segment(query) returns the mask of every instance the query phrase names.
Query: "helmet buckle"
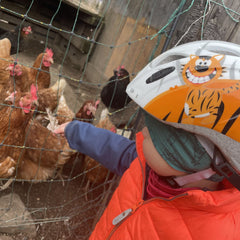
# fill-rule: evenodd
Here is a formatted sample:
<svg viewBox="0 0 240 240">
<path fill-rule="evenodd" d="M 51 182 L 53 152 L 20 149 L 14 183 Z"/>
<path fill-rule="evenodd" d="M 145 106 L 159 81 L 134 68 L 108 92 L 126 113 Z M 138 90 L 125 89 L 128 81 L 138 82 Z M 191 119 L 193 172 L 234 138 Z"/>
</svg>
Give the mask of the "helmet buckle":
<svg viewBox="0 0 240 240">
<path fill-rule="evenodd" d="M 216 146 L 215 145 L 213 160 L 213 168 L 218 174 L 223 176 L 235 187 L 239 190 L 240 190 L 240 176 L 232 166 L 227 162 L 222 154 Z"/>
</svg>

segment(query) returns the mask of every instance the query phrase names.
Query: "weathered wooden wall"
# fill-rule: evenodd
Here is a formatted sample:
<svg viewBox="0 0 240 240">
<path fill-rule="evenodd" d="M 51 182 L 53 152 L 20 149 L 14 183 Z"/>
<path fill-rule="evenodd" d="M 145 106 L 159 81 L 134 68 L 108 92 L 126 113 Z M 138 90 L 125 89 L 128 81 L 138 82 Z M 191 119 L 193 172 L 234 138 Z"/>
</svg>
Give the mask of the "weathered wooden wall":
<svg viewBox="0 0 240 240">
<path fill-rule="evenodd" d="M 124 65 L 133 76 L 150 61 L 149 59 L 153 53 L 159 54 L 166 39 L 166 35 L 162 35 L 159 43 L 157 37 L 152 40 L 151 37 L 145 39 L 145 37 L 153 35 L 166 25 L 171 15 L 178 6 L 181 1 L 171 0 L 167 1 L 159 0 L 140 0 L 133 0 L 131 1 L 123 0 L 121 1 L 111 1 L 111 5 L 107 6 L 107 12 L 105 16 L 105 26 L 103 31 L 98 40 L 102 45 L 97 45 L 93 55 L 90 60 L 86 73 L 86 76 L 92 81 L 96 81 L 101 84 L 105 82 L 112 74 L 115 68 L 120 65 Z M 166 29 L 169 30 L 170 26 Z"/>
<path fill-rule="evenodd" d="M 161 51 L 166 38 L 163 34 L 159 45 L 157 45 L 157 36 L 152 40 L 149 39 L 135 42 L 134 41 L 145 36 L 152 35 L 162 28 L 168 22 L 170 17 L 174 11 L 179 5 L 181 1 L 171 0 L 154 0 L 146 1 L 133 0 L 131 1 L 124 0 L 120 1 L 113 1 L 106 15 L 105 23 L 105 27 L 103 32 L 99 39 L 99 42 L 117 47 L 112 49 L 102 46 L 97 46 L 98 50 L 94 52 L 94 54 L 89 63 L 89 69 L 96 69 L 103 74 L 97 80 L 101 82 L 112 74 L 112 70 L 120 64 L 124 64 L 133 75 L 137 73 L 143 66 L 147 64 L 152 54 L 155 53 L 155 58 Z M 183 8 L 186 12 L 179 17 L 178 22 L 169 43 L 168 48 L 173 47 L 176 43 L 181 44 L 192 41 L 204 39 L 221 40 L 233 42 L 240 44 L 239 29 L 239 23 L 233 21 L 223 6 L 219 5 L 223 2 L 219 0 L 210 3 L 210 9 L 203 22 L 203 18 L 201 18 L 204 14 L 207 0 L 198 0 L 194 2 L 191 8 L 192 0 L 187 0 Z M 240 13 L 240 2 L 236 0 L 229 0 L 224 4 L 230 9 Z M 239 21 L 239 15 L 229 10 L 229 13 Z M 87 75 L 94 76 L 90 79 L 95 79 L 93 70 Z M 168 35 L 172 25 L 166 29 Z M 186 34 L 179 43 L 177 42 L 185 34 Z M 129 41 L 132 45 L 126 45 Z M 153 49 L 157 46 L 157 50 Z"/>
<path fill-rule="evenodd" d="M 222 4 L 222 1 L 219 0 L 214 2 L 210 2 L 210 11 L 206 16 L 204 20 L 204 25 L 201 19 L 194 24 L 186 35 L 179 44 L 181 44 L 192 41 L 201 40 L 201 36 L 203 40 L 220 40 L 232 42 L 240 44 L 239 31 L 239 23 L 235 22 L 228 14 L 225 8 L 218 4 Z M 199 1 L 195 1 L 193 6 L 188 13 L 184 15 L 180 18 L 170 45 L 168 46 L 170 47 L 174 46 L 178 41 L 182 35 L 186 32 L 191 24 L 203 15 L 205 10 L 206 4 L 206 0 Z M 240 2 L 237 0 L 229 0 L 225 2 L 225 6 L 230 9 L 234 10 L 236 12 L 240 13 Z M 240 16 L 229 10 L 229 12 L 236 20 L 240 21 Z M 186 4 L 187 6 L 192 1 L 188 0 Z M 202 23 L 203 25 L 203 32 L 202 29 Z"/>
<path fill-rule="evenodd" d="M 167 24 L 171 16 L 181 2 L 180 0 L 107 0 L 106 1 L 101 15 L 90 14 L 83 8 L 79 13 L 79 20 L 75 27 L 74 32 L 90 40 L 93 38 L 97 43 L 92 43 L 87 40 L 67 34 L 60 32 L 55 29 L 48 30 L 48 28 L 39 22 L 34 26 L 35 35 L 36 40 L 46 40 L 46 34 L 48 33 L 48 40 L 56 52 L 63 53 L 55 55 L 58 60 L 63 58 L 68 45 L 71 38 L 71 43 L 68 49 L 67 56 L 73 64 L 75 64 L 79 70 L 83 72 L 83 78 L 93 83 L 104 84 L 112 74 L 114 68 L 120 65 L 124 65 L 133 76 L 144 66 L 148 63 L 151 57 L 155 57 L 161 52 L 166 40 L 170 40 L 168 48 L 173 47 L 186 32 L 187 32 L 179 44 L 202 39 L 212 39 L 230 41 L 240 44 L 239 29 L 239 23 L 235 22 L 227 13 L 226 9 L 219 5 L 223 1 L 217 0 L 214 2 L 210 1 L 211 8 L 204 20 L 203 33 L 202 30 L 202 19 L 196 22 L 204 13 L 207 0 L 187 0 L 184 6 L 183 10 L 188 9 L 193 1 L 194 3 L 190 9 L 179 17 L 178 22 L 172 36 L 168 39 L 172 24 L 166 28 L 166 34 L 161 35 L 160 41 L 157 36 L 151 40 L 151 36 L 156 33 Z M 35 1 L 28 16 L 48 24 L 55 12 L 59 1 Z M 77 11 L 63 4 L 61 9 L 54 19 L 53 25 L 61 29 L 69 31 L 72 29 Z M 13 10 L 20 13 L 24 13 L 30 4 L 30 0 L 23 1 L 17 0 L 10 1 L 5 0 L 0 3 L 7 6 L 17 6 Z M 238 12 L 240 11 L 240 4 L 238 0 L 227 0 L 225 4 L 228 8 Z M 14 18 L 2 9 L 0 12 L 0 18 L 8 19 L 12 23 Z M 239 19 L 239 15 L 230 11 L 229 12 L 234 18 Z M 0 25 L 4 27 L 4 23 L 0 21 Z M 23 20 L 19 16 L 15 19 Z M 10 26 L 5 24 L 5 28 Z"/>
</svg>

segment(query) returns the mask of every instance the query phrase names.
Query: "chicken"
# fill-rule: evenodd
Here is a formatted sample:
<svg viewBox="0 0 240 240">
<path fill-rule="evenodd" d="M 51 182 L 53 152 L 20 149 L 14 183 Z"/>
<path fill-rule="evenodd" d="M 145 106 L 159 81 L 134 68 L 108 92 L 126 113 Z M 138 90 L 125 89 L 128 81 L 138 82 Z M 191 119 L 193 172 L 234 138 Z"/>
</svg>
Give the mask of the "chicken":
<svg viewBox="0 0 240 240">
<path fill-rule="evenodd" d="M 37 101 L 36 93 L 36 89 L 32 84 L 31 88 L 31 92 L 26 93 L 22 94 L 17 92 L 13 93 L 6 99 L 7 103 L 14 103 L 14 105 L 6 105 L 0 112 L 0 122 L 1 120 L 0 129 L 0 139 L 1 143 L 0 154 L 0 178 L 8 178 L 14 175 L 16 168 L 19 169 L 22 163 L 22 155 L 24 154 L 25 132 L 25 128 L 27 127 L 28 123 L 32 117 L 33 110 Z"/>
<path fill-rule="evenodd" d="M 10 71 L 10 76 L 9 80 L 10 83 L 9 92 L 18 91 L 22 92 L 26 92 L 30 90 L 31 83 L 29 79 L 28 73 L 28 69 L 24 66 L 19 64 L 11 63 L 6 69 Z"/>
<path fill-rule="evenodd" d="M 32 115 L 31 108 L 33 102 L 37 102 L 37 89 L 33 84 L 31 87 L 31 94 L 23 94 L 23 97 L 18 97 L 19 93 L 11 94 L 7 99 L 8 103 L 15 103 L 16 109 L 15 107 L 11 114 L 11 106 L 6 108 L 7 112 L 2 110 L 0 115 L 2 120 L 1 129 L 2 136 L 1 141 L 6 145 L 1 148 L 0 154 L 2 161 L 0 165 L 0 177 L 12 177 L 17 165 L 17 170 L 14 177 L 18 180 L 29 180 L 42 181 L 55 176 L 57 169 L 62 167 L 71 157 L 75 153 L 69 146 L 67 140 L 63 137 L 55 135 L 50 131 L 39 123 L 38 121 L 31 119 Z M 24 114 L 30 113 L 28 119 Z M 21 114 L 15 114 L 15 112 L 20 112 Z"/>
<path fill-rule="evenodd" d="M 94 119 L 96 111 L 100 101 L 98 99 L 95 103 L 93 100 L 88 100 L 84 102 L 82 106 L 76 114 L 74 119 L 81 121 L 86 122 L 92 123 Z"/>
<path fill-rule="evenodd" d="M 45 52 L 44 53 L 40 53 L 36 59 L 31 69 L 30 70 L 29 77 L 32 82 L 32 83 L 37 84 L 39 90 L 44 88 L 48 88 L 49 87 L 51 82 L 50 69 L 51 65 L 54 63 L 53 58 L 53 51 L 50 49 L 46 48 Z"/>
<path fill-rule="evenodd" d="M 32 31 L 31 26 L 23 26 L 22 28 L 21 25 L 19 25 L 14 28 L 16 29 L 11 30 L 6 32 L 0 36 L 0 39 L 2 39 L 6 38 L 10 40 L 11 44 L 11 48 L 10 55 L 16 54 L 18 49 L 19 52 L 22 51 L 23 47 L 23 42 L 30 33 L 32 33 Z M 19 38 L 19 33 L 20 31 L 20 36 Z M 18 30 L 21 28 L 21 31 Z M 19 46 L 18 44 L 19 42 Z"/>
<path fill-rule="evenodd" d="M 55 177 L 55 176 L 59 169 L 61 169 L 65 163 L 69 161 L 71 157 L 75 152 L 69 146 L 67 141 L 64 137 L 58 136 L 54 134 L 49 130 L 43 126 L 38 122 L 38 121 L 34 120 L 29 122 L 28 126 L 25 131 L 26 137 L 26 145 L 27 149 L 25 151 L 22 164 L 18 171 L 17 178 L 27 180 L 43 181 Z"/>
<path fill-rule="evenodd" d="M 117 70 L 114 70 L 114 74 L 108 81 L 107 85 L 103 87 L 102 91 L 101 92 L 101 99 L 105 106 L 108 108 L 120 109 L 126 106 L 131 100 L 128 96 L 126 92 L 126 88 L 130 81 L 128 72 L 123 66 L 119 66 Z"/>
<path fill-rule="evenodd" d="M 42 125 L 46 127 L 49 123 L 49 116 L 55 120 L 51 120 L 56 122 L 56 118 L 55 113 L 53 116 L 53 111 L 57 108 L 59 100 L 63 94 L 66 84 L 66 79 L 62 78 L 50 87 L 41 89 L 37 92 L 38 98 L 38 108 L 35 110 L 37 111 L 36 118 Z"/>
<path fill-rule="evenodd" d="M 60 98 L 58 105 L 54 112 L 56 113 L 52 114 L 54 113 L 48 108 L 46 108 L 46 110 L 48 117 L 45 118 L 48 120 L 49 120 L 49 124 L 47 126 L 48 129 L 52 131 L 53 131 L 60 125 L 67 122 L 72 121 L 72 120 L 74 117 L 74 113 L 68 106 L 65 98 L 63 94 Z"/>
</svg>

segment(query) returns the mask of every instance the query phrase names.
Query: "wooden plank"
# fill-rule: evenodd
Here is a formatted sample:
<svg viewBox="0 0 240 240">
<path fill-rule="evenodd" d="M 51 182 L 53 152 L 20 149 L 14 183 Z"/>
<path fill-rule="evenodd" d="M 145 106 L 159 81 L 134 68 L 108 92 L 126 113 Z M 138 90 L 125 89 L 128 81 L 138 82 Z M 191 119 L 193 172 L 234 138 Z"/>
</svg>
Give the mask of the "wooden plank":
<svg viewBox="0 0 240 240">
<path fill-rule="evenodd" d="M 238 24 L 233 31 L 230 37 L 229 36 L 229 41 L 237 44 L 240 44 L 240 33 L 239 35 L 240 29 L 240 25 Z"/>
<path fill-rule="evenodd" d="M 212 3 L 212 9 L 210 14 L 206 17 L 206 21 L 204 35 L 204 39 L 212 39 L 228 41 L 237 24 L 238 23 L 234 22 L 223 7 L 216 4 Z M 233 0 L 227 0 L 229 1 L 225 1 L 225 3 L 226 7 L 232 9 L 237 12 L 240 12 L 240 6 L 239 1 Z M 236 19 L 240 21 L 240 17 L 238 15 L 234 14 L 231 12 Z M 216 35 L 217 32 L 217 36 L 213 38 L 212 36 Z"/>
<path fill-rule="evenodd" d="M 147 64 L 156 44 L 157 38 L 152 39 L 154 40 L 146 39 L 142 39 L 149 35 L 155 34 L 158 31 L 149 27 L 144 24 L 144 18 L 139 22 L 131 18 L 127 18 L 126 22 L 116 43 L 116 48 L 114 49 L 105 71 L 105 76 L 109 76 L 109 77 L 113 75 L 113 70 L 120 65 L 124 65 L 129 72 L 134 75 L 139 71 Z M 160 44 L 158 48 L 155 56 L 160 53 L 162 47 L 166 37 L 163 37 Z"/>
<path fill-rule="evenodd" d="M 202 1 L 195 1 L 193 5 L 189 10 L 179 17 L 176 27 L 175 31 L 172 37 L 169 45 L 168 48 L 175 46 L 175 44 L 183 44 L 192 41 L 200 40 L 201 36 L 200 35 L 201 31 L 201 27 L 202 21 L 200 20 L 196 22 L 192 25 L 193 22 L 200 18 L 203 14 L 204 7 L 206 2 L 206 0 Z M 192 0 L 188 0 L 184 6 L 184 10 L 188 9 L 190 5 L 191 1 Z M 187 32 L 190 26 L 191 26 L 189 32 Z M 180 43 L 179 39 L 181 39 Z"/>
<path fill-rule="evenodd" d="M 203 40 L 218 40 L 229 41 L 235 35 L 235 42 L 236 40 L 236 36 L 234 33 L 236 32 L 237 23 L 232 20 L 223 7 L 217 4 L 211 2 L 211 7 L 210 11 L 206 16 L 204 20 L 204 24 L 203 33 L 202 32 L 202 24 L 203 18 L 201 18 L 204 14 L 205 9 L 206 5 L 206 0 L 204 1 L 196 1 L 190 10 L 186 14 L 181 16 L 177 25 L 176 30 L 171 40 L 171 43 L 169 47 L 173 47 L 176 43 L 181 44 L 193 41 L 201 40 L 201 36 Z M 229 0 L 225 3 L 228 8 L 232 9 L 238 13 L 240 10 L 240 6 L 239 1 Z M 234 18 L 239 19 L 238 15 L 232 13 Z M 188 0 L 186 6 L 189 6 L 190 0 Z M 185 35 L 179 43 L 179 40 L 185 33 Z M 189 29 L 190 25 L 192 27 Z M 195 20 L 200 19 L 197 21 Z"/>
<path fill-rule="evenodd" d="M 111 9 L 115 9 L 113 10 L 120 14 L 126 13 L 127 16 L 134 19 L 145 19 L 145 24 L 150 24 L 153 28 L 157 29 L 161 29 L 168 21 L 170 17 L 175 10 L 179 5 L 181 1 L 182 0 L 130 0 L 132 1 L 127 0 L 123 0 L 119 1 L 115 0 L 116 1 L 111 1 Z"/>
<path fill-rule="evenodd" d="M 93 1 L 75 0 L 63 0 L 65 3 L 70 5 L 77 9 L 79 8 L 80 10 L 85 12 L 91 15 L 101 15 L 101 11 L 103 6 L 103 1 Z"/>
</svg>

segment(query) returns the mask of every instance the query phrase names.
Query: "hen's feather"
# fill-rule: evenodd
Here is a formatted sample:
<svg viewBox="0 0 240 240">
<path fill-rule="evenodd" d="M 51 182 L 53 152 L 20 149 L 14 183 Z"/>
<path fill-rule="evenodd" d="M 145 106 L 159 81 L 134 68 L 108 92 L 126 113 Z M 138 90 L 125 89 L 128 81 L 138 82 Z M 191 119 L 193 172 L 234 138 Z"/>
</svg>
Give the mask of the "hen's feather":
<svg viewBox="0 0 240 240">
<path fill-rule="evenodd" d="M 74 113 L 68 106 L 65 98 L 63 94 L 60 98 L 59 103 L 57 107 L 56 115 L 57 117 L 57 121 L 59 125 L 63 124 L 63 123 L 71 121 L 74 117 Z"/>
<path fill-rule="evenodd" d="M 50 111 L 54 111 L 57 107 L 60 99 L 66 86 L 66 80 L 63 78 L 62 78 L 49 88 L 44 89 L 40 89 L 38 92 L 38 99 L 39 105 L 37 110 L 40 111 L 46 111 L 46 107 L 50 109 Z"/>
</svg>

